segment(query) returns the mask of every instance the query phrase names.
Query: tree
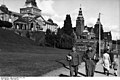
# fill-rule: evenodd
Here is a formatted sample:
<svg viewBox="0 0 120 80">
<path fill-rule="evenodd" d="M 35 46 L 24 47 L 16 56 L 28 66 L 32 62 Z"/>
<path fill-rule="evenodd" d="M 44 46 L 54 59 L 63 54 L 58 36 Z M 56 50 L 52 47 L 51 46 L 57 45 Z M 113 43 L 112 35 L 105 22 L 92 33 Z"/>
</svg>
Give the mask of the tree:
<svg viewBox="0 0 120 80">
<path fill-rule="evenodd" d="M 65 49 L 71 49 L 73 45 L 74 41 L 75 43 L 73 31 L 71 20 L 71 19 L 70 15 L 66 15 L 66 18 L 64 22 L 64 27 L 62 29 L 58 28 L 58 31 L 56 36 L 55 33 L 52 32 L 48 29 L 46 32 L 46 38 L 45 36 L 46 44 L 47 46 L 60 48 Z M 52 22 L 52 20 L 50 19 L 47 21 Z"/>
<path fill-rule="evenodd" d="M 12 28 L 10 27 L 12 27 L 12 23 L 11 23 L 7 21 L 1 21 L 0 19 L 0 27 Z"/>
<path fill-rule="evenodd" d="M 3 27 L 3 21 L 0 20 L 0 27 Z"/>
<path fill-rule="evenodd" d="M 56 47 L 56 43 L 57 37 L 55 34 L 55 32 L 51 32 L 51 31 L 52 30 L 48 29 L 47 28 L 45 38 L 46 42 L 46 46 L 52 47 Z"/>
<path fill-rule="evenodd" d="M 26 37 L 29 38 L 30 38 L 30 34 L 28 30 L 26 33 Z"/>
<path fill-rule="evenodd" d="M 64 24 L 63 28 L 62 28 L 65 34 L 70 35 L 71 35 L 72 31 L 73 31 L 72 27 L 71 18 L 69 14 L 67 14 L 66 17 L 65 21 L 64 19 Z"/>
<path fill-rule="evenodd" d="M 51 46 L 51 30 L 49 29 L 46 30 L 45 38 L 46 42 L 46 46 Z"/>
</svg>

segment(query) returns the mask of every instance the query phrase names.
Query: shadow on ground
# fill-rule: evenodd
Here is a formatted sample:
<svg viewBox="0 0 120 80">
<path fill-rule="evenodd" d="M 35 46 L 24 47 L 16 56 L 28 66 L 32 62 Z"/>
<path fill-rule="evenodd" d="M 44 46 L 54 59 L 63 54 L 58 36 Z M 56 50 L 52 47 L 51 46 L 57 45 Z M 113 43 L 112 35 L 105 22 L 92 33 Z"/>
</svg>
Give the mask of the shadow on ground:
<svg viewBox="0 0 120 80">
<path fill-rule="evenodd" d="M 71 77 L 69 75 L 61 74 L 60 73 L 59 77 Z"/>
<path fill-rule="evenodd" d="M 66 66 L 63 62 L 55 60 L 57 61 L 55 62 L 57 62 L 63 65 L 63 67 L 70 70 L 68 66 Z M 69 77 L 69 75 L 61 74 L 58 76 L 63 77 Z M 81 75 L 83 76 L 87 76 L 86 75 L 80 72 L 77 73 Z"/>
<path fill-rule="evenodd" d="M 105 75 L 104 72 L 99 71 L 95 71 L 95 73 L 97 73 Z M 110 73 L 109 74 L 109 75 L 113 75 L 114 77 L 114 74 Z"/>
</svg>

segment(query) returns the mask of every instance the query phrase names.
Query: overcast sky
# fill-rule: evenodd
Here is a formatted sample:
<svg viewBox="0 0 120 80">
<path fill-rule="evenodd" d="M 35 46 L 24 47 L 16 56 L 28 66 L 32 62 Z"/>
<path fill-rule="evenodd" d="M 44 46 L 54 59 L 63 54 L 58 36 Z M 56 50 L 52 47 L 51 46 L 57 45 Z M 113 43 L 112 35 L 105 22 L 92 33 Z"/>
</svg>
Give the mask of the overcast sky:
<svg viewBox="0 0 120 80">
<path fill-rule="evenodd" d="M 103 25 L 104 32 L 105 31 L 111 31 L 112 33 L 112 39 L 120 38 L 120 28 L 119 19 L 120 15 L 119 17 L 120 12 L 119 14 L 120 1 L 118 0 L 36 0 L 38 6 L 42 11 L 42 13 L 43 17 L 47 20 L 48 18 L 52 18 L 54 22 L 58 24 L 61 28 L 62 27 L 65 19 L 66 14 L 70 14 L 71 15 L 72 23 L 73 27 L 75 27 L 76 23 L 76 19 L 78 15 L 79 7 L 80 9 L 80 3 L 82 6 L 81 5 L 83 13 L 83 14 L 85 21 L 85 25 L 92 26 L 96 23 L 98 16 L 99 12 L 102 13 L 101 18 L 101 22 Z M 19 9 L 23 7 L 24 7 L 25 3 L 26 0 L 4 0 L 4 3 L 9 9 L 10 10 L 18 12 L 20 12 Z M 3 0 L 0 0 L 0 4 L 3 4 Z"/>
</svg>

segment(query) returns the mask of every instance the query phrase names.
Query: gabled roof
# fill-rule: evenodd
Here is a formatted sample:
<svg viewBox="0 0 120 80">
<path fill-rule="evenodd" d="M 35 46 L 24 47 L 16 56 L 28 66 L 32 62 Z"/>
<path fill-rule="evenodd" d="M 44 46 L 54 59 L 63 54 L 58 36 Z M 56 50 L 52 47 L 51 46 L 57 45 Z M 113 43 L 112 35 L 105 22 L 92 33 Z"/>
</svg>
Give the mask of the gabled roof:
<svg viewBox="0 0 120 80">
<path fill-rule="evenodd" d="M 94 27 L 87 27 L 88 31 L 91 32 L 93 28 Z"/>
<path fill-rule="evenodd" d="M 10 14 L 14 16 L 21 17 L 24 15 L 16 12 L 10 11 Z"/>
</svg>

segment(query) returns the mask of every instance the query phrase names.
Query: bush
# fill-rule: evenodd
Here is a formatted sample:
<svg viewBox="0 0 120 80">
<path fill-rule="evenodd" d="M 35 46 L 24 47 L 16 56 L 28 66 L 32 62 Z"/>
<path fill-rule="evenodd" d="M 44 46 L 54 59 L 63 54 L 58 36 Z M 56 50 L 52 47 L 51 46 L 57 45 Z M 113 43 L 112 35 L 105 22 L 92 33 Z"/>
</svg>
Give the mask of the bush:
<svg viewBox="0 0 120 80">
<path fill-rule="evenodd" d="M 56 39 L 57 37 L 53 31 L 52 33 L 50 29 L 48 29 L 47 28 L 45 37 L 46 45 L 47 46 L 52 47 L 56 47 Z"/>
<path fill-rule="evenodd" d="M 12 27 L 12 23 L 11 23 L 7 21 L 1 21 L 0 19 L 0 27 L 12 28 L 10 27 Z"/>
</svg>

